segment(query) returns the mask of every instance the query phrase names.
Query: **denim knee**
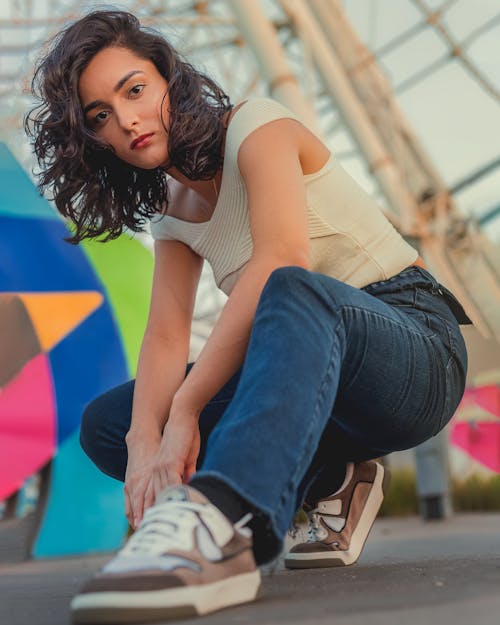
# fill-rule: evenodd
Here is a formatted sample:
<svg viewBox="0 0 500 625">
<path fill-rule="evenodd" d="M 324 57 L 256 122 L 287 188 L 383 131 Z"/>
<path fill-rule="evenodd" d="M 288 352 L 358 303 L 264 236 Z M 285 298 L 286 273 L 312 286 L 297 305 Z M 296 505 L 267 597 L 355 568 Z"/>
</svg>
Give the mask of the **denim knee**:
<svg viewBox="0 0 500 625">
<path fill-rule="evenodd" d="M 99 408 L 100 398 L 98 397 L 89 403 L 85 409 L 81 418 L 80 433 L 80 445 L 89 458 L 95 463 L 98 456 L 99 456 L 97 440 L 99 438 L 97 433 L 99 428 L 101 412 Z"/>
<path fill-rule="evenodd" d="M 322 309 L 330 311 L 342 304 L 348 295 L 345 291 L 353 288 L 339 281 L 308 270 L 298 266 L 285 266 L 277 269 L 272 272 L 263 290 L 260 302 L 261 306 L 267 304 L 281 309 L 287 307 L 298 312 L 297 305 L 311 310 L 318 306 Z M 323 283 L 323 278 L 329 281 L 327 289 Z"/>
<path fill-rule="evenodd" d="M 266 283 L 262 294 L 264 297 L 268 296 L 272 296 L 276 294 L 280 296 L 291 294 L 297 294 L 300 290 L 300 286 L 307 286 L 311 284 L 311 272 L 299 266 L 284 266 L 276 269 L 271 273 Z"/>
</svg>

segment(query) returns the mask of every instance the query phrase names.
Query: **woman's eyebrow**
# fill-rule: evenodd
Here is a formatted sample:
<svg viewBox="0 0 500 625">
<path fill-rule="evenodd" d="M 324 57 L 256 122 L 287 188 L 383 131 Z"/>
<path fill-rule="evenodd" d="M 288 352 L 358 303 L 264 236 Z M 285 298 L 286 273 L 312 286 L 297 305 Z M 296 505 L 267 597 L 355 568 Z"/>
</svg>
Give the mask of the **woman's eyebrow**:
<svg viewBox="0 0 500 625">
<path fill-rule="evenodd" d="M 124 84 L 133 76 L 139 73 L 145 73 L 141 70 L 131 70 L 117 82 L 113 89 L 114 93 L 115 92 L 119 91 Z M 94 108 L 105 103 L 101 100 L 95 100 L 85 106 L 83 110 L 84 116 L 89 111 Z"/>
</svg>

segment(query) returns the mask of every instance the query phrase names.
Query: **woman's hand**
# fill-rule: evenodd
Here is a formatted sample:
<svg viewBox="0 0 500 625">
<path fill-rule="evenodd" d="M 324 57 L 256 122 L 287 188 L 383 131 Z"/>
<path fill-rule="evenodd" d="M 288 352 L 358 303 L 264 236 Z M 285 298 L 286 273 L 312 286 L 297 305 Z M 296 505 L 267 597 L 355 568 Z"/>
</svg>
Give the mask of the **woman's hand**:
<svg viewBox="0 0 500 625">
<path fill-rule="evenodd" d="M 125 514 L 132 528 L 136 529 L 142 518 L 145 510 L 154 503 L 152 484 L 153 471 L 161 440 L 160 435 L 151 437 L 130 434 L 126 437 L 128 452 L 128 459 L 126 471 L 124 488 L 125 496 Z"/>
<path fill-rule="evenodd" d="M 152 496 L 156 497 L 162 490 L 168 486 L 187 483 L 196 470 L 196 464 L 200 449 L 200 435 L 198 423 L 199 413 L 186 408 L 182 408 L 173 402 L 168 421 L 164 429 L 161 445 L 155 460 L 152 482 L 150 486 Z"/>
</svg>

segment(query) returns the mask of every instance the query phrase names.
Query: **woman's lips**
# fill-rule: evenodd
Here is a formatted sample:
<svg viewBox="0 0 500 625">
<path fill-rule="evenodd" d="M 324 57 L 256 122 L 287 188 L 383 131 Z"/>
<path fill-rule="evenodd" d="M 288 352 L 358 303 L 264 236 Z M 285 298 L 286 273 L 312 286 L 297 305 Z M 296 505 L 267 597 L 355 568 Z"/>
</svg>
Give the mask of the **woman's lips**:
<svg viewBox="0 0 500 625">
<path fill-rule="evenodd" d="M 138 137 L 132 142 L 130 146 L 132 150 L 134 149 L 141 148 L 147 146 L 150 142 L 152 138 L 154 133 L 150 133 L 148 134 L 144 134 Z"/>
</svg>

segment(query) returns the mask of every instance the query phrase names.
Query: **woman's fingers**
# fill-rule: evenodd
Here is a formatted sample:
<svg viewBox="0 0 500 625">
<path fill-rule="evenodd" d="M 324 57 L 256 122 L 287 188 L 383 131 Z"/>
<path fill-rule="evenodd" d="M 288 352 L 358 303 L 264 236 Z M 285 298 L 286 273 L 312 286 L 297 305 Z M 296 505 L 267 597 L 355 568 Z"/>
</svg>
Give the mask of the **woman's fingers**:
<svg viewBox="0 0 500 625">
<path fill-rule="evenodd" d="M 197 462 L 200 450 L 200 438 L 199 429 L 197 426 L 194 432 L 190 449 L 185 462 L 185 466 L 183 474 L 183 479 L 184 483 L 188 483 L 191 478 L 195 473 L 197 469 Z"/>
<path fill-rule="evenodd" d="M 161 479 L 158 471 L 156 469 L 153 473 L 152 484 L 153 482 L 153 492 L 155 500 L 157 496 L 161 490 Z"/>
<path fill-rule="evenodd" d="M 154 495 L 155 499 L 161 492 L 163 490 L 169 486 L 172 486 L 182 484 L 182 480 L 179 471 L 171 465 L 162 464 L 156 467 L 153 476 Z"/>
<path fill-rule="evenodd" d="M 133 501 L 134 501 L 133 508 L 134 506 L 134 520 L 135 528 L 137 528 L 142 519 L 143 515 L 144 507 L 144 494 L 145 494 L 143 489 L 135 492 Z"/>
<path fill-rule="evenodd" d="M 195 462 L 190 464 L 186 466 L 184 473 L 184 483 L 188 483 L 193 475 L 196 473 L 196 460 Z"/>
<path fill-rule="evenodd" d="M 144 511 L 145 511 L 154 504 L 155 496 L 154 498 L 154 493 L 153 480 L 151 479 L 148 484 L 144 498 Z"/>
<path fill-rule="evenodd" d="M 125 513 L 129 523 L 133 529 L 136 529 L 142 517 L 141 508 L 140 497 L 135 490 L 132 495 L 129 494 L 129 490 L 125 487 Z"/>
<path fill-rule="evenodd" d="M 152 476 L 152 493 L 155 500 L 166 487 L 179 485 L 189 480 L 196 470 L 196 463 L 199 452 L 200 442 L 199 430 L 197 420 L 192 420 L 175 418 L 168 421 L 163 434 L 163 440 L 156 458 Z M 149 492 L 143 506 L 148 507 L 150 494 Z"/>
<path fill-rule="evenodd" d="M 131 526 L 136 529 L 142 519 L 144 510 L 144 499 L 147 486 L 144 479 L 134 485 L 132 484 L 126 484 L 125 489 L 125 512 Z"/>
<path fill-rule="evenodd" d="M 125 485 L 124 489 L 125 499 L 125 514 L 127 519 L 130 526 L 133 527 L 133 515 L 132 515 L 130 499 L 127 487 Z"/>
</svg>

